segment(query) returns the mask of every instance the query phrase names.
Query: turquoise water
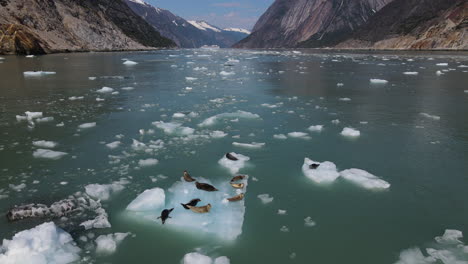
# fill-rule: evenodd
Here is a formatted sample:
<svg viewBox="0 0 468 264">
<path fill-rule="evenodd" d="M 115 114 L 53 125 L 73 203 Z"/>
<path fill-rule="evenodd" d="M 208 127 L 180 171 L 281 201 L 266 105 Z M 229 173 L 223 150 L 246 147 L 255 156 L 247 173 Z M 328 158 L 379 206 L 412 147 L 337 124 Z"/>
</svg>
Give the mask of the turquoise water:
<svg viewBox="0 0 468 264">
<path fill-rule="evenodd" d="M 468 72 L 467 54 L 415 53 L 344 54 L 279 51 L 202 50 L 168 50 L 156 52 L 59 54 L 30 58 L 6 56 L 0 66 L 0 211 L 4 213 L 12 206 L 29 203 L 51 204 L 85 188 L 89 184 L 109 184 L 122 178 L 129 182 L 122 191 L 113 193 L 102 205 L 109 215 L 110 228 L 83 230 L 78 222 L 67 219 L 51 219 L 69 233 L 81 249 L 82 262 L 103 263 L 179 263 L 186 253 L 197 251 L 212 257 L 225 255 L 234 263 L 395 263 L 403 250 L 414 247 L 425 248 L 434 246 L 434 237 L 443 235 L 445 228 L 468 232 L 467 190 L 468 186 Z M 141 218 L 125 210 L 128 204 L 146 189 L 160 187 L 166 191 L 181 178 L 183 169 L 213 182 L 228 181 L 232 175 L 217 162 L 227 152 L 241 153 L 251 159 L 239 173 L 249 175 L 241 233 L 236 239 L 227 241 L 216 236 L 188 228 L 172 227 L 170 218 L 164 227 L 154 221 Z M 386 190 L 369 190 L 340 177 L 328 185 L 318 184 L 305 176 L 301 169 L 305 156 L 317 161 L 332 161 L 340 171 L 355 167 L 369 172 L 392 185 Z M 93 240 L 83 242 L 79 238 L 92 232 L 96 236 L 117 232 L 130 232 L 113 254 L 97 254 Z M 10 239 L 17 232 L 34 227 L 49 219 L 31 219 L 13 222 L 0 217 L 0 239 Z M 59 160 L 33 158 L 33 140 L 54 141 L 59 144 L 54 150 L 69 153 Z M 153 125 L 155 121 L 178 123 L 193 129 L 197 138 L 187 139 L 186 135 L 168 134 Z M 218 114 L 235 112 L 239 110 L 256 114 L 261 118 L 225 118 L 208 127 L 198 126 L 206 119 Z M 37 111 L 55 119 L 29 128 L 27 122 L 17 120 L 15 115 L 23 115 L 25 111 Z M 132 149 L 132 138 L 149 145 L 160 138 L 165 147 L 152 153 L 139 152 Z M 275 139 L 273 135 L 304 131 L 310 138 Z M 52 71 L 57 74 L 26 78 L 22 72 L 35 70 Z M 360 137 L 350 138 L 339 134 L 346 126 L 360 131 Z M 232 146 L 232 142 L 266 144 L 257 149 Z M 149 167 L 140 167 L 138 161 L 154 157 L 160 163 Z M 266 205 L 258 198 L 258 194 L 268 194 L 275 199 Z M 208 135 L 215 130 L 223 131 L 227 136 L 215 139 Z M 113 88 L 118 94 L 95 92 L 105 86 Z M 96 121 L 96 127 L 79 130 L 78 125 Z M 304 218 L 309 216 L 317 224 L 312 227 L 304 226 Z M 324 125 L 321 132 L 308 131 L 310 125 Z M 132 66 L 122 65 L 124 57 L 139 63 Z M 111 150 L 104 144 L 121 141 L 117 148 Z M 385 79 L 387 84 L 372 84 L 369 79 Z M 173 118 L 173 113 L 187 113 L 185 118 Z M 285 215 L 278 215 L 278 209 L 287 211 Z M 15 190 L 22 182 L 27 186 Z M 285 225 L 289 232 L 279 231 Z M 468 261 L 466 254 L 458 258 Z M 405 76 L 404 72 L 419 72 Z M 73 96 L 84 99 L 69 100 Z"/>
</svg>

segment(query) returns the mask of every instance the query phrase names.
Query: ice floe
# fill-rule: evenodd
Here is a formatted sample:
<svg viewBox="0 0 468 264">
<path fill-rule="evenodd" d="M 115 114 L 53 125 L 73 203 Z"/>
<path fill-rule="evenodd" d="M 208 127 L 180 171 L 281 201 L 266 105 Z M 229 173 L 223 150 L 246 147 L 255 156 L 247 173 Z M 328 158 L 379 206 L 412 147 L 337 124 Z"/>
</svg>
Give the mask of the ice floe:
<svg viewBox="0 0 468 264">
<path fill-rule="evenodd" d="M 370 83 L 375 84 L 384 84 L 388 83 L 388 81 L 383 79 L 370 79 Z"/>
<path fill-rule="evenodd" d="M 48 75 L 52 75 L 56 74 L 56 72 L 48 71 L 27 71 L 22 74 L 26 77 L 38 77 Z"/>
<path fill-rule="evenodd" d="M 351 168 L 353 169 L 348 169 L 340 172 L 340 176 L 343 178 L 356 184 L 367 189 L 387 189 L 391 186 L 390 185 L 389 183 L 366 171 L 359 169 Z"/>
<path fill-rule="evenodd" d="M 287 211 L 287 210 L 278 209 L 277 214 L 280 215 L 286 215 Z"/>
<path fill-rule="evenodd" d="M 155 188 L 146 190 L 135 198 L 127 207 L 126 210 L 133 211 L 154 211 L 159 213 L 165 205 L 165 193 L 163 189 L 157 187 Z"/>
<path fill-rule="evenodd" d="M 234 146 L 246 148 L 257 149 L 261 148 L 266 145 L 264 144 L 266 143 L 258 143 L 254 142 L 250 143 L 245 143 L 233 142 L 232 145 Z"/>
<path fill-rule="evenodd" d="M 418 72 L 405 72 L 402 74 L 407 75 L 418 75 Z"/>
<path fill-rule="evenodd" d="M 181 136 L 191 135 L 194 133 L 194 129 L 189 127 L 185 127 L 181 125 L 183 124 L 171 122 L 158 121 L 152 122 L 152 124 L 158 128 L 163 130 L 166 134 L 171 135 L 183 135 Z"/>
<path fill-rule="evenodd" d="M 49 159 L 56 160 L 60 159 L 69 153 L 64 152 L 56 151 L 55 151 L 47 149 L 38 149 L 33 152 L 33 157 L 36 158 Z"/>
<path fill-rule="evenodd" d="M 182 260 L 182 264 L 230 264 L 230 260 L 225 256 L 218 257 L 214 259 L 210 257 L 197 252 L 193 252 L 191 253 L 187 253 Z"/>
<path fill-rule="evenodd" d="M 442 67 L 448 66 L 448 63 L 437 63 L 436 66 L 444 66 Z"/>
<path fill-rule="evenodd" d="M 138 165 L 141 167 L 147 167 L 156 165 L 160 162 L 158 160 L 153 158 L 148 158 L 150 159 L 139 160 Z"/>
<path fill-rule="evenodd" d="M 320 162 L 314 161 L 308 158 L 304 158 L 304 163 L 302 167 L 302 170 L 305 176 L 317 183 L 331 183 L 337 179 L 340 175 L 338 172 L 335 164 L 329 161 Z M 315 169 L 311 168 L 312 163 L 320 165 Z"/>
<path fill-rule="evenodd" d="M 305 218 L 304 221 L 304 226 L 308 227 L 312 227 L 316 225 L 316 222 L 312 220 L 313 219 L 309 216 Z"/>
<path fill-rule="evenodd" d="M 340 134 L 343 136 L 348 137 L 359 137 L 360 135 L 360 131 L 357 130 L 353 128 L 347 127 L 345 127 Z"/>
<path fill-rule="evenodd" d="M 85 186 L 85 190 L 88 195 L 93 198 L 101 200 L 108 200 L 112 194 L 116 193 L 124 189 L 125 185 L 129 183 L 127 180 L 123 179 L 122 180 L 116 181 L 110 184 L 90 184 Z"/>
<path fill-rule="evenodd" d="M 101 93 L 111 93 L 115 90 L 113 88 L 109 87 L 102 87 L 102 88 L 97 90 L 96 92 Z"/>
<path fill-rule="evenodd" d="M 210 132 L 210 137 L 215 138 L 222 138 L 228 135 L 226 134 L 228 133 L 226 133 L 222 131 L 217 130 L 215 131 Z"/>
<path fill-rule="evenodd" d="M 78 128 L 81 129 L 85 129 L 92 128 L 96 126 L 96 122 L 91 122 L 89 123 L 84 123 L 79 125 Z"/>
<path fill-rule="evenodd" d="M 422 114 L 422 116 L 427 118 L 430 119 L 436 120 L 440 120 L 440 116 L 432 115 L 431 115 L 427 113 L 420 113 L 421 116 Z"/>
<path fill-rule="evenodd" d="M 321 132 L 323 129 L 323 125 L 313 125 L 309 127 L 308 130 L 314 132 Z"/>
<path fill-rule="evenodd" d="M 230 76 L 235 75 L 235 72 L 232 72 L 222 71 L 221 70 L 220 75 L 225 76 Z"/>
<path fill-rule="evenodd" d="M 122 63 L 125 65 L 130 66 L 138 64 L 137 62 L 129 60 L 124 60 L 126 61 Z"/>
<path fill-rule="evenodd" d="M 118 244 L 119 244 L 131 233 L 113 233 L 115 234 L 101 235 L 97 237 L 95 241 L 97 246 L 96 248 L 96 252 L 100 254 L 111 254 L 115 252 L 117 248 Z"/>
<path fill-rule="evenodd" d="M 268 194 L 260 194 L 256 196 L 261 200 L 261 202 L 264 204 L 270 203 L 272 202 L 274 198 L 272 197 Z"/>
<path fill-rule="evenodd" d="M 106 147 L 110 149 L 114 149 L 120 146 L 121 142 L 119 141 L 116 141 L 106 144 Z"/>
<path fill-rule="evenodd" d="M 272 136 L 274 137 L 272 138 L 279 139 L 287 139 L 287 136 L 283 134 L 276 134 Z"/>
<path fill-rule="evenodd" d="M 256 114 L 249 112 L 238 110 L 237 112 L 229 113 L 224 113 L 212 116 L 206 119 L 201 123 L 198 125 L 201 127 L 211 126 L 216 124 L 219 120 L 224 119 L 236 118 L 243 119 L 260 119 L 260 116 Z"/>
<path fill-rule="evenodd" d="M 32 142 L 33 146 L 41 148 L 55 148 L 58 144 L 57 142 L 41 140 L 37 141 L 34 141 Z"/>
<path fill-rule="evenodd" d="M 309 139 L 311 138 L 307 133 L 303 132 L 290 132 L 289 131 L 288 136 L 292 138 Z"/>
<path fill-rule="evenodd" d="M 31 229 L 22 231 L 15 234 L 11 240 L 5 239 L 3 241 L 0 252 L 0 263 L 7 264 L 43 264 L 47 263 L 64 264 L 74 262 L 80 259 L 79 255 L 80 249 L 75 244 L 71 235 L 67 233 L 58 227 L 52 222 L 46 222 Z"/>
<path fill-rule="evenodd" d="M 226 155 L 223 155 L 223 156 L 218 162 L 220 165 L 226 168 L 230 171 L 231 174 L 235 174 L 239 172 L 241 169 L 245 167 L 246 163 L 246 162 L 250 160 L 250 157 L 240 154 L 238 154 L 234 152 L 230 152 L 231 155 L 235 156 L 238 160 L 231 160 L 226 157 Z"/>
</svg>

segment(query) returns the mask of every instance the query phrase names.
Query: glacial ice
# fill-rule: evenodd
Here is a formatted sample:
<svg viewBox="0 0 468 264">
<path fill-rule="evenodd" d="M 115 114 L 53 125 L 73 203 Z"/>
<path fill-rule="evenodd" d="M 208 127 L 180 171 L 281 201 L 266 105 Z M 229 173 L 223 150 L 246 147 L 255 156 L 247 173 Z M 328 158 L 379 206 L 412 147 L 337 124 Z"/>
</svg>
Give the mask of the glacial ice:
<svg viewBox="0 0 468 264">
<path fill-rule="evenodd" d="M 210 257 L 197 252 L 193 252 L 191 253 L 187 253 L 184 257 L 182 261 L 182 264 L 230 264 L 230 260 L 225 256 L 217 257 L 215 260 Z"/>
<path fill-rule="evenodd" d="M 314 222 L 310 216 L 309 216 L 305 218 L 304 221 L 304 226 L 308 227 L 312 227 L 316 225 L 315 220 Z"/>
<path fill-rule="evenodd" d="M 173 116 L 173 118 L 184 118 L 186 115 L 183 113 L 174 113 Z"/>
<path fill-rule="evenodd" d="M 323 129 L 323 125 L 313 125 L 309 127 L 308 130 L 314 132 L 321 132 Z"/>
<path fill-rule="evenodd" d="M 115 252 L 117 248 L 118 244 L 119 244 L 131 233 L 113 233 L 115 234 L 101 235 L 97 237 L 95 241 L 97 246 L 96 248 L 96 252 L 102 254 L 111 254 Z"/>
<path fill-rule="evenodd" d="M 234 146 L 253 149 L 258 149 L 263 147 L 264 145 L 265 147 L 265 143 L 259 143 L 253 142 L 249 144 L 250 143 L 245 143 L 233 142 L 232 145 Z"/>
<path fill-rule="evenodd" d="M 50 122 L 54 121 L 54 117 L 44 117 L 42 118 L 38 118 L 34 120 L 38 123 L 40 123 Z"/>
<path fill-rule="evenodd" d="M 121 143 L 120 141 L 116 141 L 106 144 L 106 147 L 110 149 L 114 149 L 118 147 Z"/>
<path fill-rule="evenodd" d="M 230 76 L 235 75 L 235 72 L 232 72 L 222 71 L 221 70 L 220 75 L 225 76 Z"/>
<path fill-rule="evenodd" d="M 391 186 L 390 185 L 389 183 L 366 171 L 359 169 L 351 168 L 353 169 L 348 169 L 340 172 L 341 177 L 354 183 L 367 189 L 387 189 Z"/>
<path fill-rule="evenodd" d="M 96 126 L 96 122 L 91 122 L 89 123 L 84 123 L 79 125 L 78 128 L 81 129 L 86 129 L 91 128 Z"/>
<path fill-rule="evenodd" d="M 159 212 L 163 209 L 165 202 L 165 193 L 163 189 L 157 187 L 155 188 L 146 190 L 135 198 L 127 207 L 126 210 L 133 211 L 148 211 Z"/>
<path fill-rule="evenodd" d="M 288 212 L 286 210 L 278 209 L 278 213 L 277 211 L 278 215 L 284 215 Z"/>
<path fill-rule="evenodd" d="M 340 175 L 337 170 L 336 165 L 333 163 L 328 161 L 320 162 L 314 161 L 308 158 L 304 158 L 304 163 L 302 167 L 302 170 L 305 176 L 317 183 L 331 183 L 337 179 Z M 320 164 L 316 169 L 311 169 L 310 166 L 312 164 Z"/>
<path fill-rule="evenodd" d="M 110 93 L 114 91 L 114 89 L 110 87 L 102 87 L 102 88 L 97 90 L 96 92 L 101 93 Z"/>
<path fill-rule="evenodd" d="M 67 153 L 58 151 L 54 151 L 47 149 L 38 149 L 33 152 L 33 157 L 35 158 L 39 158 L 48 159 L 57 160 L 63 157 L 69 153 Z"/>
<path fill-rule="evenodd" d="M 220 119 L 236 118 L 247 119 L 260 119 L 260 116 L 256 114 L 249 112 L 238 110 L 237 112 L 229 113 L 224 113 L 213 116 L 206 119 L 201 123 L 198 125 L 201 127 L 211 126 L 216 124 Z"/>
<path fill-rule="evenodd" d="M 310 137 L 307 133 L 303 132 L 289 132 L 288 135 L 289 137 L 294 138 L 306 139 L 310 139 Z"/>
<path fill-rule="evenodd" d="M 385 84 L 389 82 L 387 80 L 379 79 L 370 79 L 370 83 L 375 84 Z"/>
<path fill-rule="evenodd" d="M 156 165 L 160 162 L 158 160 L 153 158 L 148 158 L 150 159 L 139 160 L 138 165 L 141 167 L 147 167 Z"/>
<path fill-rule="evenodd" d="M 194 129 L 189 127 L 185 127 L 178 123 L 170 122 L 159 121 L 152 122 L 152 124 L 158 128 L 163 130 L 166 134 L 171 135 L 177 135 L 184 136 L 191 135 L 194 133 Z"/>
<path fill-rule="evenodd" d="M 405 72 L 402 74 L 407 75 L 418 75 L 418 72 Z"/>
<path fill-rule="evenodd" d="M 55 148 L 58 144 L 57 142 L 41 140 L 37 141 L 33 141 L 33 146 L 41 148 Z"/>
<path fill-rule="evenodd" d="M 210 137 L 215 138 L 222 138 L 228 135 L 226 134 L 228 133 L 223 132 L 223 131 L 216 130 L 211 132 L 210 133 Z"/>
<path fill-rule="evenodd" d="M 347 127 L 345 127 L 340 134 L 343 136 L 350 137 L 359 137 L 360 135 L 360 131 L 357 130 L 353 128 Z"/>
<path fill-rule="evenodd" d="M 448 66 L 448 63 L 437 63 L 436 66 Z"/>
<path fill-rule="evenodd" d="M 427 113 L 421 113 L 419 114 L 429 119 L 438 120 L 440 120 L 440 116 L 432 115 L 431 115 Z"/>
<path fill-rule="evenodd" d="M 122 63 L 127 66 L 132 66 L 137 64 L 139 63 L 129 60 L 124 60 L 126 61 Z"/>
<path fill-rule="evenodd" d="M 436 237 L 435 240 L 439 243 L 463 243 L 459 240 L 463 237 L 463 233 L 461 231 L 457 230 L 450 229 L 446 229 L 443 235 L 441 236 Z"/>
<path fill-rule="evenodd" d="M 246 162 L 250 160 L 250 157 L 240 154 L 238 154 L 234 152 L 229 152 L 233 155 L 239 159 L 235 161 L 227 158 L 226 159 L 226 155 L 223 155 L 223 156 L 218 162 L 220 165 L 226 168 L 230 171 L 231 174 L 235 174 L 239 172 L 241 169 L 245 167 L 246 163 Z"/>
<path fill-rule="evenodd" d="M 112 194 L 113 194 L 122 190 L 123 190 L 125 185 L 128 184 L 128 180 L 122 179 L 109 184 L 90 184 L 85 186 L 85 190 L 88 195 L 93 198 L 101 200 L 108 200 Z"/>
<path fill-rule="evenodd" d="M 272 202 L 274 198 L 272 197 L 268 194 L 260 194 L 256 196 L 261 200 L 263 204 L 271 203 Z"/>
<path fill-rule="evenodd" d="M 5 264 L 45 264 L 47 263 L 62 264 L 70 263 L 79 260 L 79 255 L 80 249 L 75 244 L 70 234 L 57 227 L 53 222 L 46 222 L 31 229 L 22 231 L 15 234 L 11 240 L 5 239 L 3 241 L 0 252 L 0 263 Z"/>
<path fill-rule="evenodd" d="M 22 74 L 26 77 L 37 77 L 41 76 L 50 75 L 56 74 L 56 72 L 48 71 L 27 71 Z"/>
<path fill-rule="evenodd" d="M 279 139 L 287 139 L 287 136 L 283 134 L 276 134 L 272 136 L 274 137 L 272 138 Z"/>
</svg>

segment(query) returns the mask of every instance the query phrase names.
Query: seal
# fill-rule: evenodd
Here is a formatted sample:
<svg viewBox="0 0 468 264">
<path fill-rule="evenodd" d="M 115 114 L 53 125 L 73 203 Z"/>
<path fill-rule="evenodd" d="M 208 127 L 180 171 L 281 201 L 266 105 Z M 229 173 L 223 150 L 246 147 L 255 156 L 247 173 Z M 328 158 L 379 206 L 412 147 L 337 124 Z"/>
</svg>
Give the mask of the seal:
<svg viewBox="0 0 468 264">
<path fill-rule="evenodd" d="M 233 202 L 242 200 L 244 197 L 244 193 L 241 193 L 241 194 L 234 196 L 230 198 L 227 198 L 228 201 Z"/>
<path fill-rule="evenodd" d="M 172 218 L 168 215 L 175 209 L 173 208 L 171 209 L 165 209 L 161 212 L 161 216 L 160 216 L 156 219 L 161 219 L 163 226 L 168 218 Z"/>
<path fill-rule="evenodd" d="M 231 183 L 237 181 L 242 180 L 246 178 L 247 177 L 243 175 L 239 175 L 234 177 L 230 180 Z"/>
<path fill-rule="evenodd" d="M 217 189 L 213 186 L 209 184 L 205 183 L 200 183 L 197 181 L 194 183 L 196 184 L 196 188 L 202 190 L 210 192 L 217 191 L 219 190 Z"/>
<path fill-rule="evenodd" d="M 309 168 L 312 169 L 317 169 L 320 165 L 321 164 L 313 163 L 309 165 Z"/>
<path fill-rule="evenodd" d="M 244 183 L 230 183 L 232 187 L 236 189 L 240 189 L 244 188 Z"/>
<path fill-rule="evenodd" d="M 183 176 L 184 180 L 187 182 L 191 182 L 195 181 L 195 179 L 191 177 L 189 173 L 185 170 L 184 169 Z"/>
<path fill-rule="evenodd" d="M 198 202 L 202 201 L 200 199 L 196 198 L 197 199 L 193 199 L 189 202 L 185 204 L 181 203 L 181 204 L 184 208 L 188 210 L 189 209 L 191 209 L 187 206 L 195 206 L 199 203 Z"/>
<path fill-rule="evenodd" d="M 234 161 L 236 161 L 239 159 L 233 155 L 229 153 L 225 153 L 227 154 L 225 155 L 227 159 Z"/>
<path fill-rule="evenodd" d="M 187 208 L 188 206 L 190 210 L 196 213 L 208 213 L 210 210 L 212 206 L 210 205 L 212 204 L 207 204 L 207 205 L 199 207 L 193 206 L 188 205 Z"/>
</svg>

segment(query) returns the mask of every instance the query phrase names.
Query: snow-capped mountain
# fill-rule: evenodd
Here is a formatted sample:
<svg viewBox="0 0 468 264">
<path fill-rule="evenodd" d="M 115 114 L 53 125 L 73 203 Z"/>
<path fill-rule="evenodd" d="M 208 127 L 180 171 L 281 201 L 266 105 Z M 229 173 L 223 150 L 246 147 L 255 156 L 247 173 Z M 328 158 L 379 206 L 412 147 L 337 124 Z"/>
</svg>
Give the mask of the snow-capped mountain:
<svg viewBox="0 0 468 264">
<path fill-rule="evenodd" d="M 221 47 L 230 47 L 235 43 L 244 38 L 250 33 L 248 30 L 235 28 L 223 29 L 210 24 L 205 21 L 198 21 L 192 20 L 188 21 L 174 14 L 167 10 L 155 7 L 141 0 L 126 0 L 127 5 L 137 14 L 143 18 L 158 31 L 164 36 L 174 41 L 179 47 L 188 48 L 197 48 L 206 45 L 217 45 Z"/>
</svg>

